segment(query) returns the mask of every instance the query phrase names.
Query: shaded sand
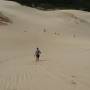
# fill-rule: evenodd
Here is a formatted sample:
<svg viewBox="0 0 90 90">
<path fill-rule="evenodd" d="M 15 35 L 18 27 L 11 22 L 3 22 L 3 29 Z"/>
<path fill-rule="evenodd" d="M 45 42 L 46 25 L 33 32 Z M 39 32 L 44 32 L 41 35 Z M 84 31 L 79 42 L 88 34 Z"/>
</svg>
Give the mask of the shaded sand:
<svg viewBox="0 0 90 90">
<path fill-rule="evenodd" d="M 2 12 L 0 12 L 0 25 L 9 25 L 7 24 L 12 22 L 11 21 L 8 17 L 4 16 Z"/>
<path fill-rule="evenodd" d="M 47 11 L 43 11 L 37 10 L 33 8 L 29 8 L 24 6 L 23 7 L 18 4 L 14 3 L 13 4 L 0 0 L 3 4 L 1 4 L 0 11 L 11 20 L 12 20 L 12 23 L 5 26 L 0 25 L 0 90 L 90 90 L 90 13 L 81 11 L 71 10 L 65 10 Z M 41 51 L 43 52 L 42 54 L 39 62 L 35 62 L 34 52 L 36 48 L 36 47 L 40 47 Z"/>
</svg>

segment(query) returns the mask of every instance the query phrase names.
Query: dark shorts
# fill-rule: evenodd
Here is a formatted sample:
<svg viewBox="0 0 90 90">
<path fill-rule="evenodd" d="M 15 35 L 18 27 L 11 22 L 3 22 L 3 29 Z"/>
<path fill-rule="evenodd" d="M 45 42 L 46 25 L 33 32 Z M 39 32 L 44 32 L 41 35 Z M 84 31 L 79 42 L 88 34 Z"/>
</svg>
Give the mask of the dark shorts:
<svg viewBox="0 0 90 90">
<path fill-rule="evenodd" d="M 39 56 L 41 55 L 36 55 L 37 58 L 41 57 Z"/>
</svg>

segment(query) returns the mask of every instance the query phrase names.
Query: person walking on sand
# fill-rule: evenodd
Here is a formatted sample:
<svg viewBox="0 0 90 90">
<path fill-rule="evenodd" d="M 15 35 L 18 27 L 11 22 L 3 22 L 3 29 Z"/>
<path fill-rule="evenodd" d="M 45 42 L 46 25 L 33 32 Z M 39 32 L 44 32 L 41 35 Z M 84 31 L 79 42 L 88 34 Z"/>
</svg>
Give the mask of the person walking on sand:
<svg viewBox="0 0 90 90">
<path fill-rule="evenodd" d="M 41 52 L 39 48 L 37 48 L 35 53 L 36 59 L 36 61 L 39 61 L 39 59 Z"/>
</svg>

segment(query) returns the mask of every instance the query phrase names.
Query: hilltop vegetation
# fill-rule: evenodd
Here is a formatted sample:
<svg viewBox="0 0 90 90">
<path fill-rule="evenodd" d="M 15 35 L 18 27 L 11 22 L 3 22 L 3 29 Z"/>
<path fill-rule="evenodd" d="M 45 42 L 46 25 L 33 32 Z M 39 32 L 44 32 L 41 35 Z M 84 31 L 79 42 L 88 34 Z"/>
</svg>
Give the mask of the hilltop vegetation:
<svg viewBox="0 0 90 90">
<path fill-rule="evenodd" d="M 41 9 L 47 10 L 48 9 L 78 9 L 88 11 L 90 11 L 90 0 L 9 0 L 11 1 L 15 1 L 27 6 L 35 7 Z"/>
</svg>

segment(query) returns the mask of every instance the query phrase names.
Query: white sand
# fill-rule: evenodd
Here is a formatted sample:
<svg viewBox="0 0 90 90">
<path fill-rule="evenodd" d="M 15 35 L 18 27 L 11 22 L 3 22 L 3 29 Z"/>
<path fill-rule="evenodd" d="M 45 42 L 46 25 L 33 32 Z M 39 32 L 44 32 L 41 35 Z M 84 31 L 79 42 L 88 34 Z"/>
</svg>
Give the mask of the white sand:
<svg viewBox="0 0 90 90">
<path fill-rule="evenodd" d="M 88 12 L 72 10 L 68 10 L 44 11 L 37 10 L 33 8 L 23 7 L 21 5 L 14 3 L 13 4 L 0 0 L 1 8 L 0 6 L 0 11 L 5 15 L 11 19 L 13 23 L 6 26 L 0 26 L 0 90 L 90 90 L 90 13 Z M 36 47 L 40 47 L 42 54 L 39 62 L 35 62 L 34 52 L 36 48 Z M 44 32 L 44 29 L 46 29 L 46 32 Z"/>
</svg>

